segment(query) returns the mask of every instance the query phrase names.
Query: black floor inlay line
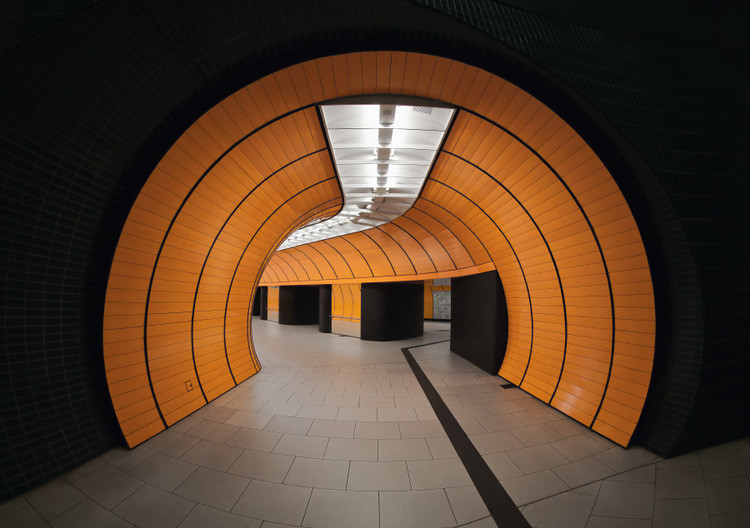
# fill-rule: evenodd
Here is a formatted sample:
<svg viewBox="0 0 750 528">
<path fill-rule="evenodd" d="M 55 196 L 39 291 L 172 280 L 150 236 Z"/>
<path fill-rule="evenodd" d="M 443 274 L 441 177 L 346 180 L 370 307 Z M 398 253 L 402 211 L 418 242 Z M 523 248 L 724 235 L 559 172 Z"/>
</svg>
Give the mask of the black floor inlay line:
<svg viewBox="0 0 750 528">
<path fill-rule="evenodd" d="M 401 349 L 407 361 L 458 455 L 490 513 L 498 528 L 531 528 L 528 523 L 487 464 L 449 409 L 411 353 L 409 349 L 445 342 L 440 341 L 433 343 L 428 343 Z"/>
</svg>

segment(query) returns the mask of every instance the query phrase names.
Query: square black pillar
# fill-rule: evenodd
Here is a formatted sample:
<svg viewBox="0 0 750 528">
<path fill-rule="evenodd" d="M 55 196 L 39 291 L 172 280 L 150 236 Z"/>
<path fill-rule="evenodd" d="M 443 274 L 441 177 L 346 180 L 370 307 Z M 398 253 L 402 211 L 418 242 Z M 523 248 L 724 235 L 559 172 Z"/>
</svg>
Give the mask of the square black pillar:
<svg viewBox="0 0 750 528">
<path fill-rule="evenodd" d="M 424 330 L 424 286 L 422 281 L 416 282 L 370 283 L 362 283 L 361 296 L 361 340 L 383 341 L 405 339 L 422 335 Z"/>
<path fill-rule="evenodd" d="M 319 286 L 281 286 L 279 289 L 279 324 L 296 325 L 318 324 L 318 300 Z"/>
<path fill-rule="evenodd" d="M 331 333 L 332 329 L 331 313 L 332 301 L 332 285 L 320 285 L 319 287 L 318 306 L 319 304 L 318 313 L 318 318 L 319 332 L 324 333 Z"/>
<path fill-rule="evenodd" d="M 452 279 L 451 318 L 451 333 L 450 350 L 489 373 L 496 375 L 503 360 L 507 344 L 508 327 L 507 307 L 502 284 L 496 271 Z"/>
</svg>

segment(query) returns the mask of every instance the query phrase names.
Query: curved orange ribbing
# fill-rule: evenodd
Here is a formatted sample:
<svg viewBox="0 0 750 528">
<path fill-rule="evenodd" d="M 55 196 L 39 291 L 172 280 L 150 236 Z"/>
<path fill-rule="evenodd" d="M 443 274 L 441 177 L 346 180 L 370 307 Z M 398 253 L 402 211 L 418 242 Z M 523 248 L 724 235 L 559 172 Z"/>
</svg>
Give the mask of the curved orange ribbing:
<svg viewBox="0 0 750 528">
<path fill-rule="evenodd" d="M 603 164 L 576 133 L 552 111 L 520 89 L 487 72 L 447 59 L 405 52 L 352 53 L 306 62 L 258 81 L 211 110 L 178 141 L 152 175 L 126 224 L 112 270 L 105 317 L 105 361 L 115 408 L 131 445 L 163 428 L 155 401 L 169 424 L 232 385 L 222 373 L 244 366 L 243 376 L 257 368 L 249 339 L 239 339 L 243 329 L 249 336 L 247 314 L 250 293 L 268 255 L 284 232 L 316 215 L 333 213 L 341 198 L 332 184 L 326 193 L 300 190 L 331 173 L 330 161 L 313 152 L 322 147 L 320 128 L 305 105 L 345 95 L 388 93 L 415 95 L 452 103 L 461 109 L 419 200 L 407 214 L 386 226 L 280 252 L 273 257 L 262 282 L 272 284 L 430 278 L 497 269 L 503 282 L 509 309 L 509 341 L 500 375 L 622 445 L 628 443 L 643 406 L 653 359 L 654 315 L 650 276 L 640 236 L 625 200 Z M 217 275 L 205 300 L 205 339 L 199 342 L 188 331 L 190 315 L 201 266 L 214 251 L 209 242 L 221 223 L 232 216 L 229 205 L 208 211 L 223 195 L 214 182 L 189 216 L 179 203 L 196 201 L 195 182 L 239 137 L 266 124 L 279 130 L 274 139 L 230 164 L 223 158 L 214 166 L 237 176 L 247 162 L 258 168 L 258 177 L 301 162 L 286 157 L 291 151 L 318 157 L 315 178 L 300 170 L 292 188 L 317 196 L 273 214 L 272 207 L 253 209 L 254 218 L 273 217 L 248 245 L 252 230 L 238 230 L 227 246 L 241 248 L 244 241 L 252 255 L 240 258 L 239 248 L 216 257 Z M 195 391 L 185 392 L 183 379 L 191 370 L 215 374 L 203 401 Z M 241 263 L 245 287 L 237 289 L 219 263 Z M 285 203 L 287 187 L 268 184 L 266 199 L 272 204 Z M 234 327 L 221 363 L 221 329 L 224 313 Z M 169 234 L 179 222 L 190 230 L 197 220 L 206 237 Z M 164 360 L 148 384 L 145 356 L 150 361 Z M 155 187 L 171 190 L 174 196 L 151 199 Z M 160 239 L 175 252 L 159 256 Z M 311 145 L 306 144 L 300 131 L 310 130 Z M 147 237 L 137 230 L 142 223 L 150 226 Z M 175 277 L 169 273 L 177 268 L 183 275 Z M 298 222 L 293 215 L 309 215 Z"/>
</svg>

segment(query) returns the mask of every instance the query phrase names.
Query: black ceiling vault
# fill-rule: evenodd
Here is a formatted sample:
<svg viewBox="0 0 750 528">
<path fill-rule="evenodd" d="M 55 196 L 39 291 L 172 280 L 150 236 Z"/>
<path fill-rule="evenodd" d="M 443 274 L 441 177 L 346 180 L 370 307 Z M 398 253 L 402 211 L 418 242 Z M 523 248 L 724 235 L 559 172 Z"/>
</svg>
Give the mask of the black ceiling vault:
<svg viewBox="0 0 750 528">
<path fill-rule="evenodd" d="M 0 18 L 0 242 L 2 353 L 0 359 L 0 501 L 91 459 L 121 442 L 104 379 L 101 338 L 102 313 L 107 274 L 122 225 L 141 186 L 165 151 L 197 117 L 230 93 L 271 72 L 314 57 L 357 50 L 398 49 L 438 54 L 482 67 L 521 86 L 555 110 L 577 130 L 608 166 L 631 206 L 643 236 L 653 274 L 657 305 L 657 351 L 650 396 L 636 438 L 644 446 L 666 456 L 750 433 L 750 353 L 750 241 L 746 72 L 714 28 L 694 39 L 659 38 L 584 27 L 491 0 L 473 2 L 388 0 L 251 2 L 238 0 L 106 1 L 22 2 Z"/>
</svg>

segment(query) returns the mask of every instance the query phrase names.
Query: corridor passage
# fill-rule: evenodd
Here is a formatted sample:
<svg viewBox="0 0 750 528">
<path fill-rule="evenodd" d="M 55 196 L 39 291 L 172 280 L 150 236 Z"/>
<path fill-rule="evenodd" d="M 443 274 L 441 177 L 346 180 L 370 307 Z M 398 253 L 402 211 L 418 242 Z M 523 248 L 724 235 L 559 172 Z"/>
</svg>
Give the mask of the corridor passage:
<svg viewBox="0 0 750 528">
<path fill-rule="evenodd" d="M 461 526 L 487 528 L 496 526 L 400 349 L 414 346 L 410 351 L 490 468 L 533 527 L 722 527 L 750 525 L 750 443 L 748 439 L 665 461 L 638 447 L 623 449 L 495 376 L 489 375 L 448 351 L 449 323 L 426 322 L 423 337 L 397 342 L 371 342 L 319 332 L 313 326 L 285 326 L 254 318 L 253 336 L 263 368 L 261 372 L 134 450 L 115 449 L 85 465 L 0 506 L 0 527 L 210 527 L 352 527 L 373 528 Z"/>
</svg>

